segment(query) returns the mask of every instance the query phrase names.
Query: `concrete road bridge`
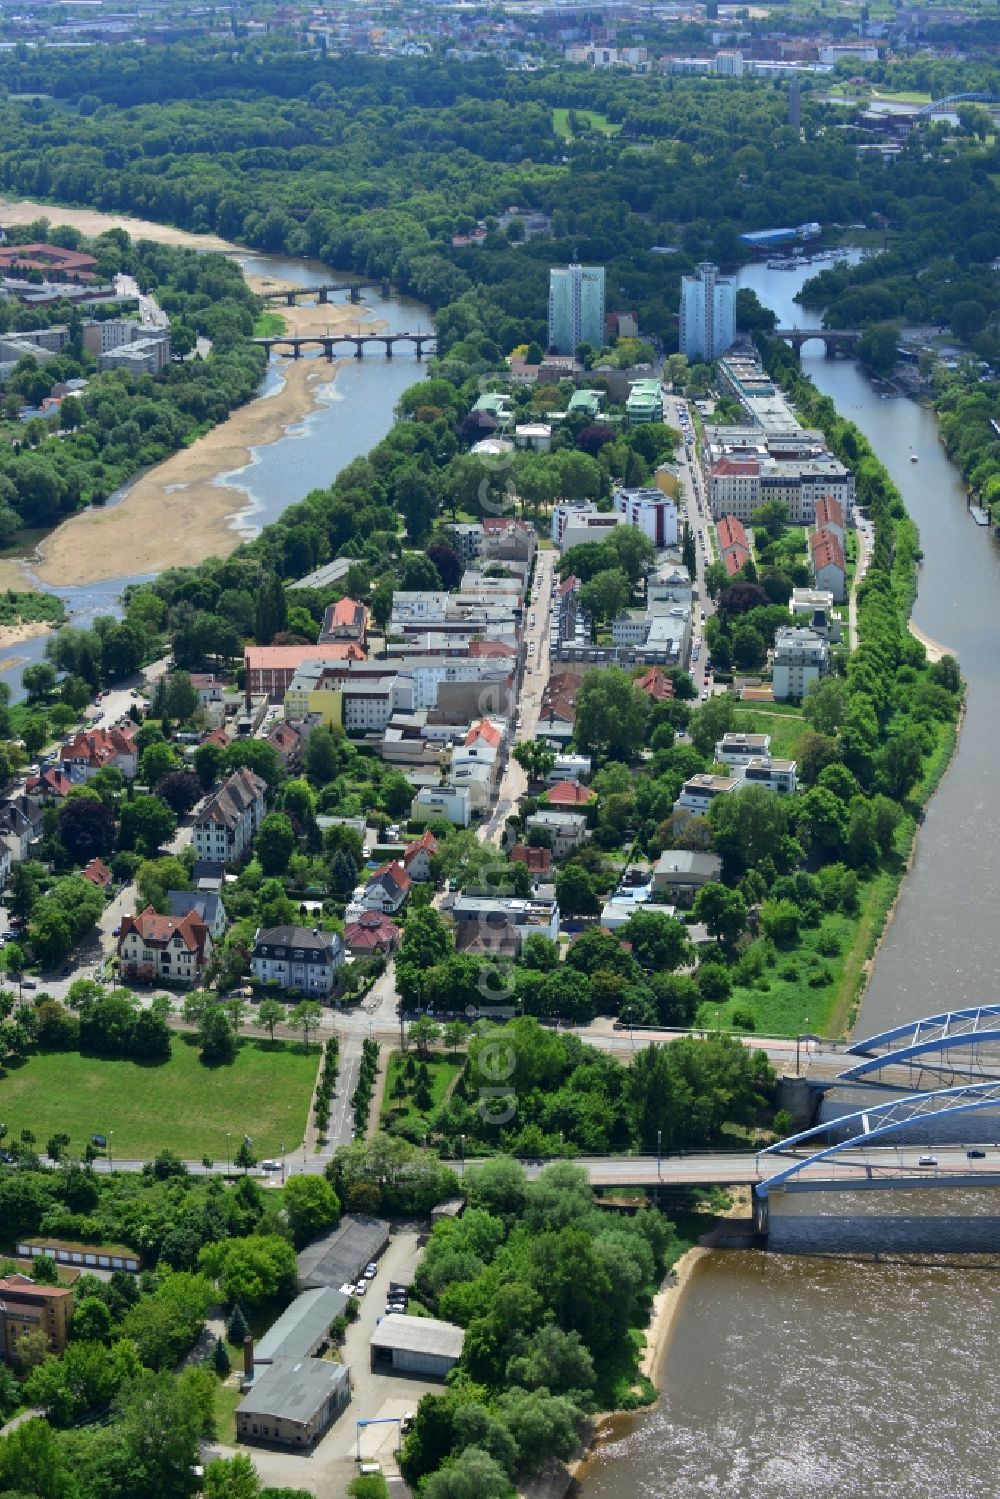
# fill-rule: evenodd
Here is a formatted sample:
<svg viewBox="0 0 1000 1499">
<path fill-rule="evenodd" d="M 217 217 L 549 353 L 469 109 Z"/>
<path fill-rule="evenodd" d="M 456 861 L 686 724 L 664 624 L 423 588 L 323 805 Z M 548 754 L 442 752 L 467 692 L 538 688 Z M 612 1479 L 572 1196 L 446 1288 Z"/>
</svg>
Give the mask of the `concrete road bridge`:
<svg viewBox="0 0 1000 1499">
<path fill-rule="evenodd" d="M 791 328 L 776 328 L 773 335 L 789 344 L 799 355 L 804 344 L 813 340 L 821 340 L 824 345 L 826 357 L 833 358 L 840 353 L 854 355 L 863 330 L 855 329 Z"/>
<path fill-rule="evenodd" d="M 362 290 L 377 290 L 384 299 L 390 295 L 391 287 L 387 279 L 379 282 L 334 282 L 302 287 L 288 287 L 261 293 L 264 303 L 293 306 L 299 301 L 311 300 L 325 306 L 335 295 L 346 292 L 351 302 L 356 303 L 360 301 Z"/>
<path fill-rule="evenodd" d="M 391 359 L 397 346 L 410 345 L 419 361 L 427 350 L 436 351 L 436 335 L 432 332 L 383 333 L 286 335 L 282 334 L 255 338 L 254 342 L 269 351 L 287 351 L 297 360 L 307 348 L 318 347 L 329 360 L 335 358 L 337 350 L 346 346 L 353 347 L 355 359 L 363 359 L 366 347 L 381 345 L 386 357 Z"/>
</svg>

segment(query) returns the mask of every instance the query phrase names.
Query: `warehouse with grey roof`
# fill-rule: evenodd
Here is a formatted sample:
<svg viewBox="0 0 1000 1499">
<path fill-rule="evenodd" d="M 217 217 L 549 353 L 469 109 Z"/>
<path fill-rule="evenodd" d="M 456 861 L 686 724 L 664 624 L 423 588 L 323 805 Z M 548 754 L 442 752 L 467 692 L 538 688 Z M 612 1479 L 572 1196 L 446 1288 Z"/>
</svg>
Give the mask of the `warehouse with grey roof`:
<svg viewBox="0 0 1000 1499">
<path fill-rule="evenodd" d="M 264 1367 L 236 1410 L 236 1429 L 239 1440 L 274 1444 L 301 1449 L 311 1448 L 350 1401 L 352 1389 L 350 1371 L 347 1366 L 322 1359 L 278 1357 Z"/>
<path fill-rule="evenodd" d="M 417 1375 L 443 1379 L 460 1359 L 464 1341 L 464 1330 L 458 1326 L 437 1319 L 393 1313 L 384 1317 L 376 1327 L 371 1338 L 371 1368 L 377 1372 Z"/>
</svg>

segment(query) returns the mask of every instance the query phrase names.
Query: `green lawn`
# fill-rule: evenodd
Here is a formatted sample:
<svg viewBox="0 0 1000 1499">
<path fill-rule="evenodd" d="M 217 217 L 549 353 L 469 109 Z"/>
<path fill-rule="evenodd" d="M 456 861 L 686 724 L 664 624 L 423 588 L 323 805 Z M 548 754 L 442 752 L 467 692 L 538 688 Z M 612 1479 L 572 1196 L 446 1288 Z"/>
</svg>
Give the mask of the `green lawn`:
<svg viewBox="0 0 1000 1499">
<path fill-rule="evenodd" d="M 238 1388 L 227 1385 L 219 1381 L 215 1390 L 215 1409 L 216 1439 L 220 1444 L 230 1447 L 236 1445 L 236 1433 L 235 1412 L 243 1397 Z M 234 1368 L 242 1368 L 242 1349 L 239 1350 L 238 1361 L 234 1359 L 231 1347 L 230 1355 Z"/>
<path fill-rule="evenodd" d="M 394 1120 L 404 1120 L 413 1124 L 426 1124 L 428 1116 L 443 1103 L 452 1085 L 463 1069 L 464 1059 L 452 1060 L 451 1055 L 431 1054 L 427 1060 L 432 1105 L 430 1109 L 421 1112 L 415 1105 L 413 1099 L 413 1080 L 408 1081 L 410 1092 L 405 1100 L 395 1100 L 391 1095 L 391 1089 L 405 1065 L 406 1056 L 395 1050 L 390 1056 L 384 1079 L 381 1106 L 381 1118 L 387 1123 Z M 414 1054 L 408 1051 L 407 1057 Z"/>
<path fill-rule="evenodd" d="M 271 311 L 266 311 L 259 314 L 254 320 L 253 333 L 255 337 L 268 337 L 280 335 L 286 331 L 286 323 L 284 318 L 278 313 Z"/>
<path fill-rule="evenodd" d="M 610 122 L 605 115 L 594 111 L 575 108 L 574 112 L 581 121 L 586 121 L 590 128 L 609 137 L 621 132 L 622 125 Z M 573 139 L 573 134 L 569 122 L 570 108 L 554 107 L 553 112 L 553 129 L 556 134 L 566 139 Z"/>
<path fill-rule="evenodd" d="M 128 1061 L 87 1057 L 75 1052 L 32 1055 L 22 1066 L 0 1072 L 0 1114 L 12 1139 L 27 1127 L 42 1144 L 54 1132 L 69 1134 L 72 1152 L 80 1152 L 92 1133 L 113 1134 L 114 1156 L 146 1158 L 168 1147 L 187 1160 L 207 1155 L 221 1165 L 226 1159 L 226 1131 L 230 1131 L 233 1152 L 246 1132 L 252 1136 L 257 1157 L 278 1154 L 283 1143 L 289 1151 L 302 1144 L 320 1049 L 313 1045 L 307 1054 L 300 1043 L 245 1040 L 232 1067 L 206 1068 L 201 1064 L 195 1039 L 174 1035 L 171 1061 L 160 1066 L 144 1066 Z"/>
<path fill-rule="evenodd" d="M 794 710 L 778 713 L 769 706 L 765 712 L 750 705 L 737 705 L 736 732 L 768 734 L 771 740 L 771 753 L 774 758 L 796 759 L 800 741 L 810 727 L 800 712 Z"/>
</svg>

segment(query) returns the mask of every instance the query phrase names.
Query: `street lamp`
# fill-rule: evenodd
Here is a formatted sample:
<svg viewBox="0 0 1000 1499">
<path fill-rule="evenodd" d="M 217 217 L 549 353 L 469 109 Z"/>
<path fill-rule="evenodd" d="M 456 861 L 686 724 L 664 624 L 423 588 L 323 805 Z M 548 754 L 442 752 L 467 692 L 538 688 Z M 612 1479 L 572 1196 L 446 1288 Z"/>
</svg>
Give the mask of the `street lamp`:
<svg viewBox="0 0 1000 1499">
<path fill-rule="evenodd" d="M 657 1176 L 659 1181 L 661 1174 L 661 1144 L 662 1132 L 659 1128 L 657 1131 Z"/>
<path fill-rule="evenodd" d="M 460 1135 L 461 1161 L 464 1172 L 465 1146 L 466 1137 L 464 1133 Z"/>
<path fill-rule="evenodd" d="M 113 1166 L 112 1141 L 114 1130 L 108 1130 L 108 1144 L 107 1148 L 108 1152 L 109 1170 L 109 1174 L 113 1174 Z"/>
<path fill-rule="evenodd" d="M 231 1131 L 227 1130 L 226 1132 L 227 1150 L 227 1175 L 231 1174 L 231 1152 L 230 1147 Z"/>
<path fill-rule="evenodd" d="M 281 1145 L 281 1177 L 282 1185 L 284 1185 L 285 1175 L 285 1154 L 286 1148 L 284 1142 Z"/>
</svg>

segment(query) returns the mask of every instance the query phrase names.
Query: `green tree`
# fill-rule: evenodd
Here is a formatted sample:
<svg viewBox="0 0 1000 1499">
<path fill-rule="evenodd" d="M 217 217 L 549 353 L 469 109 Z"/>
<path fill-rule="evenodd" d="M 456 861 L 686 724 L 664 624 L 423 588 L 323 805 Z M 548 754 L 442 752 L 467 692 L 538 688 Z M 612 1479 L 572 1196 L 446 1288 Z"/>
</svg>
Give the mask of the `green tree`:
<svg viewBox="0 0 1000 1499">
<path fill-rule="evenodd" d="M 288 1023 L 294 1028 L 303 1030 L 304 1045 L 308 1048 L 310 1034 L 316 1031 L 321 1024 L 323 1012 L 322 1006 L 316 1001 L 306 999 L 299 1002 L 288 1014 Z"/>
<path fill-rule="evenodd" d="M 697 921 L 704 922 L 710 934 L 726 946 L 731 948 L 746 928 L 748 912 L 745 900 L 738 890 L 731 889 L 717 882 L 708 882 L 698 891 L 692 911 Z"/>
<path fill-rule="evenodd" d="M 294 1249 L 288 1240 L 273 1234 L 252 1234 L 240 1239 L 222 1240 L 209 1244 L 201 1251 L 199 1262 L 206 1273 L 219 1283 L 227 1300 L 254 1307 L 294 1292 L 297 1280 L 297 1269 Z"/>
<path fill-rule="evenodd" d="M 284 1190 L 284 1207 L 296 1246 L 300 1248 L 337 1221 L 340 1211 L 340 1203 L 332 1187 L 323 1177 L 301 1175 L 289 1177 Z"/>
<path fill-rule="evenodd" d="M 267 1029 L 272 1043 L 274 1039 L 274 1033 L 276 1026 L 283 1024 L 287 1018 L 287 1011 L 285 1006 L 275 998 L 266 998 L 261 1001 L 257 1011 L 257 1024 Z"/>
<path fill-rule="evenodd" d="M 289 860 L 296 846 L 297 841 L 291 821 L 285 813 L 271 812 L 264 817 L 254 843 L 254 853 L 266 875 L 282 875 L 287 869 Z"/>
<path fill-rule="evenodd" d="M 643 745 L 647 706 L 646 700 L 634 685 L 628 673 L 617 667 L 604 667 L 587 671 L 578 690 L 575 730 L 575 737 L 580 748 L 606 759 L 630 760 L 638 754 Z"/>
</svg>

